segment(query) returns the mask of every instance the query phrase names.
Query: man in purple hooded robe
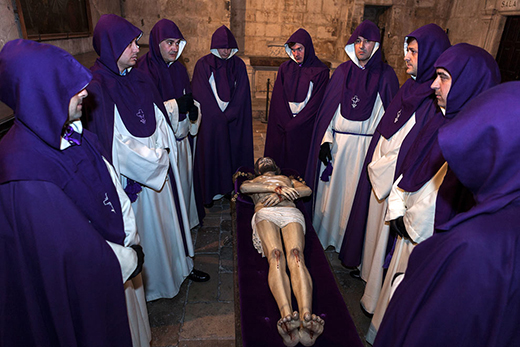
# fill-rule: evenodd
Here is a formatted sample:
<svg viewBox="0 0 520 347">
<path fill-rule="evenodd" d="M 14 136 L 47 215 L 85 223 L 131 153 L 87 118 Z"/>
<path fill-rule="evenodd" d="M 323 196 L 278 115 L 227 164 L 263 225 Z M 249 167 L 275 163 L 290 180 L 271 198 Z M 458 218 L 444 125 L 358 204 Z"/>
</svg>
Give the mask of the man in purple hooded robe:
<svg viewBox="0 0 520 347">
<path fill-rule="evenodd" d="M 199 219 L 204 213 L 203 205 L 212 205 L 213 201 L 229 193 L 233 190 L 232 176 L 240 166 L 253 167 L 253 159 L 252 114 L 250 88 L 246 67 L 243 61 L 235 55 L 238 51 L 238 45 L 231 31 L 226 26 L 222 26 L 214 32 L 211 42 L 211 53 L 199 59 L 195 67 L 192 82 L 194 99 L 200 103 L 203 119 L 200 126 L 196 149 L 194 174 L 195 190 L 199 212 Z"/>
<path fill-rule="evenodd" d="M 484 49 L 464 43 L 448 48 L 435 62 L 437 77 L 431 86 L 435 93 L 438 105 L 441 109 L 443 117 L 434 117 L 420 130 L 402 163 L 399 177 L 393 185 L 389 198 L 386 220 L 391 224 L 390 229 L 398 234 L 392 257 L 373 319 L 371 329 L 377 327 L 382 318 L 392 294 L 402 279 L 407 267 L 409 256 L 415 246 L 432 236 L 434 227 L 435 205 L 438 190 L 447 171 L 447 165 L 438 145 L 437 136 L 440 127 L 455 117 L 467 102 L 500 82 L 500 74 L 498 65 L 492 56 Z"/>
<path fill-rule="evenodd" d="M 365 161 L 363 173 L 368 175 L 369 179 L 361 178 L 357 188 L 340 255 L 343 264 L 353 267 L 361 265 L 361 278 L 367 282 L 364 295 L 361 300 L 364 309 L 370 313 L 374 312 L 381 291 L 383 279 L 383 265 L 389 241 L 389 226 L 385 222 L 387 199 L 394 181 L 394 176 L 400 165 L 399 155 L 406 153 L 417 133 L 427 121 L 439 111 L 434 100 L 433 91 L 430 87 L 435 75 L 434 62 L 450 45 L 449 39 L 442 28 L 432 23 L 415 30 L 404 38 L 404 58 L 407 68 L 407 73 L 413 77 L 406 81 L 392 100 L 379 124 L 370 144 Z M 349 242 L 360 246 L 346 248 Z"/>
<path fill-rule="evenodd" d="M 356 189 L 362 170 L 365 158 L 372 136 L 384 113 L 398 89 L 398 80 L 394 71 L 390 66 L 382 62 L 379 29 L 375 24 L 367 20 L 358 26 L 346 44 L 345 50 L 350 60 L 341 64 L 334 73 L 328 87 L 319 112 L 314 131 L 306 179 L 315 192 L 314 199 L 313 224 L 324 248 L 332 245 L 338 252 L 342 244 Z M 361 244 L 349 243 L 349 247 L 361 248 Z"/>
<path fill-rule="evenodd" d="M 319 60 L 315 53 L 311 37 L 307 31 L 300 28 L 285 43 L 285 51 L 291 59 L 280 66 L 273 89 L 267 128 L 264 156 L 273 158 L 280 168 L 295 169 L 302 177 L 305 173 L 311 138 L 318 109 L 322 101 L 329 79 L 329 68 Z"/>
<path fill-rule="evenodd" d="M 197 212 L 193 187 L 193 138 L 197 135 L 200 122 L 199 108 L 193 104 L 192 92 L 189 78 L 186 68 L 179 59 L 187 43 L 177 25 L 169 19 L 160 19 L 151 30 L 149 39 L 150 49 L 138 62 L 137 68 L 147 73 L 155 83 L 161 95 L 177 141 L 178 154 L 177 163 L 181 179 L 182 187 L 189 218 L 190 228 L 193 228 L 199 224 L 199 220 Z"/>
<path fill-rule="evenodd" d="M 520 247 L 519 238 L 520 212 L 520 169 L 517 164 L 518 150 L 520 143 L 520 82 L 509 82 L 494 87 L 484 92 L 467 104 L 457 117 L 441 128 L 438 133 L 438 143 L 444 158 L 457 177 L 473 194 L 476 204 L 468 211 L 457 215 L 439 228 L 439 232 L 415 247 L 409 260 L 409 265 L 403 280 L 393 295 L 377 336 L 374 346 L 520 346 L 520 271 Z M 447 112 L 450 106 L 448 98 Z"/>
<path fill-rule="evenodd" d="M 0 53 L 0 99 L 15 111 L 15 123 L 0 143 L 0 247 L 2 256 L 0 263 L 1 292 L 0 297 L 0 346 L 132 346 L 133 334 L 139 334 L 133 327 L 135 322 L 146 319 L 142 324 L 148 325 L 146 306 L 142 317 L 133 316 L 136 296 L 131 278 L 137 275 L 143 260 L 133 214 L 129 201 L 113 169 L 103 156 L 103 151 L 95 135 L 83 129 L 80 119 L 83 100 L 87 95 L 85 88 L 92 79 L 92 74 L 68 53 L 57 47 L 25 40 L 15 40 L 7 43 Z"/>
<path fill-rule="evenodd" d="M 183 281 L 193 269 L 193 247 L 177 162 L 177 143 L 159 92 L 149 77 L 139 69 L 133 69 L 137 61 L 138 46 L 137 41 L 143 33 L 126 20 L 116 15 L 102 15 L 94 31 L 93 40 L 94 48 L 99 56 L 92 68 L 93 80 L 88 89 L 93 99 L 88 105 L 88 125 L 98 136 L 105 147 L 125 189 L 131 198 L 142 246 L 148 256 L 143 271 L 143 278 L 147 301 L 163 298 L 172 298 L 177 294 Z"/>
</svg>

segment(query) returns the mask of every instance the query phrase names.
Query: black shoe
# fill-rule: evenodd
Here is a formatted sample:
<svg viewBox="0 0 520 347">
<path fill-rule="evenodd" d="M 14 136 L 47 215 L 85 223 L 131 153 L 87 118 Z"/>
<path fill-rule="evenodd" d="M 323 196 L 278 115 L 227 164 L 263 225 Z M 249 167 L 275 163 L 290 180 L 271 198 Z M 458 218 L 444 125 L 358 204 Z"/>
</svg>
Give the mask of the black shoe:
<svg viewBox="0 0 520 347">
<path fill-rule="evenodd" d="M 214 203 L 212 200 L 210 203 L 206 204 L 204 204 L 204 207 L 209 209 L 209 208 L 213 207 Z"/>
<path fill-rule="evenodd" d="M 361 278 L 360 274 L 360 270 L 359 269 L 355 269 L 357 270 L 354 270 L 350 272 L 350 276 L 354 278 L 359 279 Z"/>
<path fill-rule="evenodd" d="M 204 282 L 209 281 L 210 277 L 210 275 L 209 274 L 199 270 L 193 269 L 189 275 L 188 276 L 189 279 L 195 282 Z"/>
</svg>

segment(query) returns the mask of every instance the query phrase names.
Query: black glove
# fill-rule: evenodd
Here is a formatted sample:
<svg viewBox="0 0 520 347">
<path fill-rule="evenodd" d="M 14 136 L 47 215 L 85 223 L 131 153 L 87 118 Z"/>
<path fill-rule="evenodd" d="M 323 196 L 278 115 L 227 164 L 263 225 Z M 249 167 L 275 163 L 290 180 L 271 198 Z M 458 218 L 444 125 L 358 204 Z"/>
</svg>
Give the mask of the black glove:
<svg viewBox="0 0 520 347">
<path fill-rule="evenodd" d="M 179 113 L 184 114 L 188 113 L 193 106 L 194 104 L 193 97 L 191 93 L 182 96 L 176 99 L 175 99 L 177 103 L 179 111 Z"/>
<path fill-rule="evenodd" d="M 195 105 L 194 105 L 190 108 L 188 116 L 190 121 L 192 122 L 196 122 L 199 116 L 199 111 L 197 106 Z"/>
<path fill-rule="evenodd" d="M 330 148 L 330 143 L 326 142 L 321 145 L 319 155 L 319 160 L 326 166 L 328 163 L 332 158 Z"/>
<path fill-rule="evenodd" d="M 409 240 L 412 241 L 411 237 L 409 235 L 406 230 L 403 219 L 403 216 L 401 216 L 396 219 L 390 221 L 390 230 L 401 237 Z"/>
<path fill-rule="evenodd" d="M 137 254 L 138 263 L 136 268 L 132 274 L 130 275 L 129 279 L 131 279 L 137 276 L 142 270 L 144 262 L 144 258 L 145 256 L 141 246 L 139 245 L 132 245 L 131 247 Z"/>
</svg>

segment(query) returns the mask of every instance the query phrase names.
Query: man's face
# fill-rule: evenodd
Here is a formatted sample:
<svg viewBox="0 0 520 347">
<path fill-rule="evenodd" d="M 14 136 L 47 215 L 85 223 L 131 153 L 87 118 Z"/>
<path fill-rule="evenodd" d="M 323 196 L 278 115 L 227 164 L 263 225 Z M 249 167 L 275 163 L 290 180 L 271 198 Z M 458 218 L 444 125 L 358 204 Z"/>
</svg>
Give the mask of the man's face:
<svg viewBox="0 0 520 347">
<path fill-rule="evenodd" d="M 137 43 L 137 39 L 134 39 L 126 48 L 118 59 L 117 64 L 120 71 L 121 72 L 130 67 L 134 67 L 137 62 L 137 56 L 139 52 L 139 47 Z"/>
<path fill-rule="evenodd" d="M 83 89 L 78 93 L 71 98 L 69 104 L 69 121 L 72 122 L 81 118 L 82 114 L 82 103 L 83 99 L 87 97 L 88 93 L 86 89 Z"/>
<path fill-rule="evenodd" d="M 355 54 L 361 66 L 365 66 L 368 62 L 371 56 L 375 46 L 376 41 L 372 41 L 368 40 L 361 36 L 360 35 L 354 43 L 355 53 Z"/>
<path fill-rule="evenodd" d="M 170 63 L 174 62 L 176 60 L 179 49 L 180 39 L 169 38 L 160 42 L 159 46 L 162 58 L 167 64 Z"/>
<path fill-rule="evenodd" d="M 302 44 L 298 43 L 296 43 L 290 48 L 294 58 L 298 64 L 302 64 L 304 60 L 305 54 L 305 48 Z"/>
<path fill-rule="evenodd" d="M 436 73 L 437 77 L 432 84 L 431 87 L 435 92 L 438 104 L 441 107 L 446 108 L 447 100 L 448 95 L 451 88 L 452 78 L 448 71 L 442 68 L 437 68 Z"/>
<path fill-rule="evenodd" d="M 230 48 L 218 48 L 217 50 L 219 54 L 222 59 L 227 59 L 231 53 L 232 49 Z"/>
<path fill-rule="evenodd" d="M 414 76 L 417 76 L 418 62 L 418 42 L 414 39 L 409 43 L 407 48 L 407 52 L 404 58 L 407 67 L 406 72 L 407 73 Z"/>
</svg>

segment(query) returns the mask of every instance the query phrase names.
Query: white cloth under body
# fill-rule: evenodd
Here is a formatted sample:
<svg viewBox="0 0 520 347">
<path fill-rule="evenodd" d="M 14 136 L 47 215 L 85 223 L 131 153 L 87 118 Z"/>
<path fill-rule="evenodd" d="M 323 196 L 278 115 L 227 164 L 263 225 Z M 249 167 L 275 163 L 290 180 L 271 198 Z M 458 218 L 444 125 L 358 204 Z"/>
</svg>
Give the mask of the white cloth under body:
<svg viewBox="0 0 520 347">
<path fill-rule="evenodd" d="M 146 258 L 142 274 L 147 301 L 163 298 L 171 298 L 177 294 L 182 283 L 191 271 L 193 267 L 193 246 L 188 219 L 177 162 L 178 150 L 174 134 L 159 108 L 155 105 L 156 130 L 150 137 L 135 137 L 128 132 L 115 106 L 114 133 L 112 156 L 115 169 L 119 174 L 124 187 L 127 183 L 127 178 L 134 180 L 142 185 L 142 189 L 132 207 L 135 213 L 138 231 Z M 177 211 L 172 189 L 172 184 L 176 185 L 179 196 L 179 204 L 180 216 Z M 188 249 L 188 255 L 185 251 L 181 225 L 185 228 L 184 235 Z M 170 167 L 173 173 L 172 177 L 167 174 Z"/>
<path fill-rule="evenodd" d="M 255 249 L 264 257 L 265 256 L 260 238 L 258 234 L 256 224 L 264 220 L 271 222 L 278 226 L 279 228 L 283 228 L 291 223 L 299 223 L 302 227 L 305 235 L 306 230 L 304 217 L 300 210 L 294 207 L 287 206 L 287 207 L 274 206 L 272 207 L 265 207 L 261 209 L 253 215 L 251 223 L 252 227 L 252 238 Z"/>
<path fill-rule="evenodd" d="M 364 121 L 353 121 L 343 118 L 340 112 L 340 104 L 321 142 L 327 142 L 332 143 L 331 150 L 333 171 L 328 182 L 319 181 L 317 186 L 313 220 L 313 225 L 324 249 L 331 245 L 338 251 L 341 247 L 344 235 L 366 154 L 374 132 L 384 112 L 384 108 L 379 94 L 378 93 L 370 118 Z M 320 162 L 320 175 L 325 168 L 324 164 Z"/>
</svg>

